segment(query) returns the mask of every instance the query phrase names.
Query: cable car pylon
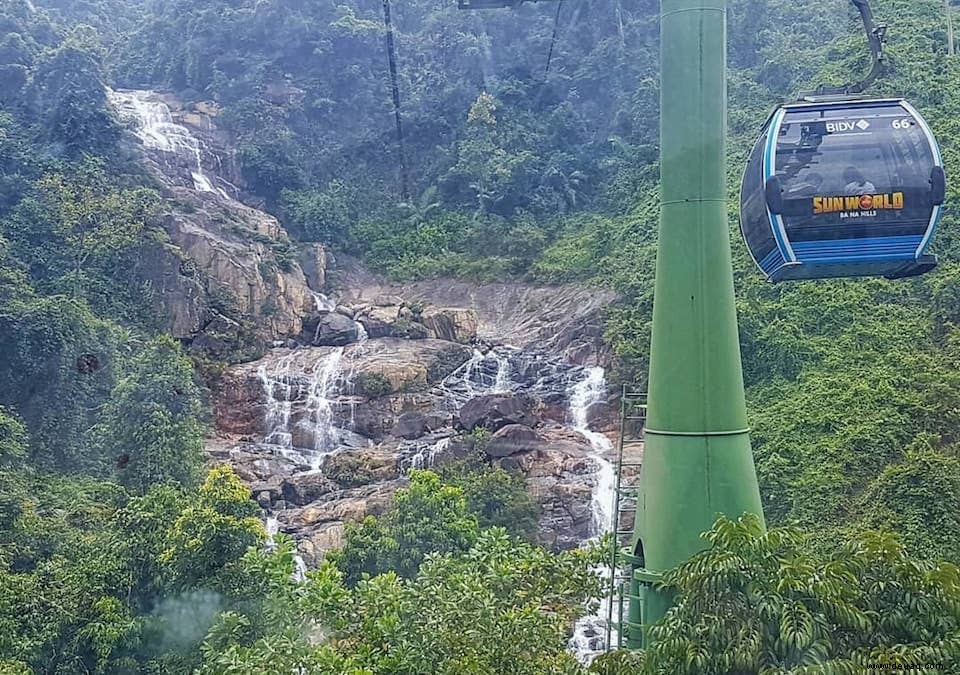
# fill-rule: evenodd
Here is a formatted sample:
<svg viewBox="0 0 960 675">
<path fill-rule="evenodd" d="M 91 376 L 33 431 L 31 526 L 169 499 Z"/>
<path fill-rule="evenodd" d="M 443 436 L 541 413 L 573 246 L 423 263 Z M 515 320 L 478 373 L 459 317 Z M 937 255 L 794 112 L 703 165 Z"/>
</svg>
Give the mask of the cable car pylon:
<svg viewBox="0 0 960 675">
<path fill-rule="evenodd" d="M 725 0 L 661 0 L 661 56 L 661 205 L 654 299 L 645 444 L 631 552 L 634 569 L 625 634 L 627 648 L 642 648 L 648 639 L 642 628 L 662 618 L 672 603 L 672 593 L 656 585 L 662 573 L 689 559 L 705 547 L 699 534 L 710 529 L 719 515 L 737 518 L 748 512 L 763 517 L 747 422 L 727 214 L 726 165 L 726 60 L 727 16 Z"/>
<path fill-rule="evenodd" d="M 661 204 L 644 450 L 639 494 L 630 546 L 618 559 L 628 567 L 627 615 L 618 628 L 626 648 L 641 649 L 646 641 L 644 627 L 663 617 L 672 602 L 672 594 L 656 585 L 662 573 L 680 564 L 705 548 L 699 534 L 710 529 L 719 515 L 736 518 L 746 513 L 763 514 L 747 425 L 726 204 L 726 0 L 661 0 Z M 508 0 L 460 0 L 461 8 L 510 7 L 519 4 Z"/>
</svg>

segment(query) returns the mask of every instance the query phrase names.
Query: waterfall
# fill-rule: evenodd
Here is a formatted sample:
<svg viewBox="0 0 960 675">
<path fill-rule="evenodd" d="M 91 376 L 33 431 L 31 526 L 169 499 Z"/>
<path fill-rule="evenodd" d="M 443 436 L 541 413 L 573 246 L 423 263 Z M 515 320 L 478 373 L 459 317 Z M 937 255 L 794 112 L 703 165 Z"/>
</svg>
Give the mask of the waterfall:
<svg viewBox="0 0 960 675">
<path fill-rule="evenodd" d="M 504 355 L 495 352 L 493 350 L 493 356 L 497 363 L 497 369 L 493 387 L 493 391 L 497 393 L 509 391 L 512 389 L 511 382 L 511 367 L 508 358 Z"/>
<path fill-rule="evenodd" d="M 507 393 L 515 390 L 518 386 L 514 378 L 514 372 L 510 357 L 519 352 L 516 348 L 505 346 L 490 349 L 485 353 L 478 349 L 474 350 L 471 358 L 444 378 L 438 387 L 445 399 L 445 405 L 452 410 L 457 410 L 468 401 L 476 397 L 496 393 Z"/>
<path fill-rule="evenodd" d="M 339 386 L 343 377 L 342 366 L 344 347 L 337 347 L 327 356 L 315 364 L 309 388 L 306 406 L 313 431 L 314 468 L 318 467 L 322 457 L 335 449 L 340 438 L 339 430 L 335 425 L 335 397 L 340 393 Z"/>
<path fill-rule="evenodd" d="M 215 187 L 203 169 L 202 162 L 204 148 L 200 139 L 193 135 L 190 130 L 174 121 L 169 107 L 160 100 L 151 100 L 155 93 L 147 91 L 118 91 L 107 89 L 108 99 L 119 112 L 133 118 L 137 124 L 135 133 L 146 149 L 156 151 L 164 158 L 163 163 L 169 168 L 169 158 L 185 160 L 190 173 L 193 189 L 199 192 L 220 194 L 223 198 L 231 198 L 223 189 Z"/>
<path fill-rule="evenodd" d="M 265 364 L 259 366 L 257 373 L 265 393 L 267 408 L 265 419 L 266 433 L 264 439 L 264 443 L 278 446 L 286 451 L 292 449 L 292 435 L 290 431 L 290 420 L 293 403 L 298 392 L 294 384 L 291 373 L 291 366 L 295 353 L 290 353 L 279 360 L 276 367 L 272 372 L 268 372 Z"/>
<path fill-rule="evenodd" d="M 591 507 L 593 522 L 593 536 L 586 543 L 613 529 L 617 526 L 613 505 L 616 480 L 614 465 L 604 456 L 614 448 L 607 437 L 589 428 L 588 413 L 591 405 L 604 400 L 606 392 L 605 372 L 601 367 L 585 369 L 585 377 L 570 388 L 569 413 L 574 429 L 587 439 L 591 447 L 593 460 L 597 466 L 596 481 L 592 494 Z M 580 619 L 576 625 L 568 646 L 582 663 L 589 664 L 598 653 L 604 649 L 603 637 L 605 633 L 607 611 L 610 599 L 603 598 L 596 612 Z M 605 565 L 595 570 L 608 580 L 612 571 Z"/>
<path fill-rule="evenodd" d="M 257 372 L 264 394 L 266 405 L 264 443 L 273 446 L 279 453 L 296 459 L 316 470 L 327 455 L 343 447 L 367 446 L 370 442 L 352 432 L 353 402 L 343 395 L 349 390 L 353 375 L 354 358 L 346 359 L 344 347 L 338 347 L 321 356 L 309 368 L 296 361 L 307 352 L 293 350 L 276 361 L 272 370 L 261 364 Z M 350 419 L 345 425 L 338 414 L 345 405 L 350 406 Z"/>
<path fill-rule="evenodd" d="M 412 469 L 427 469 L 432 467 L 437 455 L 447 449 L 451 441 L 449 436 L 432 443 L 427 443 L 415 441 L 403 441 L 398 445 L 399 461 L 399 469 L 402 474 L 406 474 Z"/>
<path fill-rule="evenodd" d="M 606 394 L 606 384 L 604 370 L 598 366 L 586 370 L 587 376 L 571 388 L 570 413 L 573 423 L 574 429 L 587 439 L 593 452 L 593 458 L 598 467 L 597 482 L 592 499 L 592 508 L 595 534 L 599 535 L 612 529 L 614 520 L 613 507 L 613 492 L 615 488 L 615 471 L 613 466 L 604 456 L 613 449 L 613 445 L 605 435 L 589 430 L 588 411 L 590 406 L 603 400 Z"/>
<path fill-rule="evenodd" d="M 369 335 L 366 329 L 363 324 L 359 321 L 354 321 L 357 331 L 357 337 L 358 343 L 362 344 L 369 339 Z"/>
<path fill-rule="evenodd" d="M 336 306 L 336 303 L 329 299 L 325 294 L 313 291 L 311 292 L 315 302 L 315 307 L 318 312 L 329 312 L 334 310 Z"/>
<path fill-rule="evenodd" d="M 274 516 L 267 514 L 264 525 L 267 536 L 264 548 L 268 551 L 272 551 L 276 546 L 275 537 L 279 532 L 279 520 Z M 298 554 L 294 554 L 295 570 L 293 576 L 294 581 L 301 583 L 306 580 L 307 567 L 302 557 Z"/>
</svg>

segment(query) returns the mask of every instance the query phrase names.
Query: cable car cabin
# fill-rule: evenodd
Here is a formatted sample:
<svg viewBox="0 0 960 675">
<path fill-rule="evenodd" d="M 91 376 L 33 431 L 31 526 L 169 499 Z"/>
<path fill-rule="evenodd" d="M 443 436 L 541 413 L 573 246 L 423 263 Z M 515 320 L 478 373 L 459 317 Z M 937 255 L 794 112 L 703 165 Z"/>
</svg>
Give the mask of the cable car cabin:
<svg viewBox="0 0 960 675">
<path fill-rule="evenodd" d="M 786 105 L 773 112 L 750 156 L 741 189 L 741 230 L 753 259 L 771 281 L 837 277 L 880 276 L 895 278 L 920 275 L 936 267 L 936 256 L 925 254 L 940 217 L 945 194 L 945 179 L 938 144 L 921 115 L 903 100 L 827 100 Z"/>
</svg>

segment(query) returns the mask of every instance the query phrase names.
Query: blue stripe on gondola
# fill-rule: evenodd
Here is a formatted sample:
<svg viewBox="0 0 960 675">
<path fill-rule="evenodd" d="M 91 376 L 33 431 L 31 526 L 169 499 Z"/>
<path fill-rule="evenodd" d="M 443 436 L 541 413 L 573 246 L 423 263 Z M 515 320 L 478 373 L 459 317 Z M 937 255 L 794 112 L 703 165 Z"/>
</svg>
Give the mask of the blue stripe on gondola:
<svg viewBox="0 0 960 675">
<path fill-rule="evenodd" d="M 801 262 L 815 263 L 841 261 L 851 261 L 905 259 L 913 259 L 922 237 L 918 235 L 837 240 L 794 242 L 793 247 Z"/>
<path fill-rule="evenodd" d="M 765 185 L 768 179 L 774 174 L 773 163 L 779 129 L 786 114 L 785 110 L 781 108 L 775 115 L 768 131 L 767 144 L 765 150 L 763 168 L 763 185 Z M 784 260 L 795 259 L 795 254 L 791 250 L 782 229 L 782 217 L 773 214 L 767 209 L 766 211 L 770 221 L 771 229 Z"/>
<path fill-rule="evenodd" d="M 777 268 L 784 264 L 784 260 L 778 248 L 774 248 L 760 261 L 759 266 L 768 276 Z"/>
</svg>

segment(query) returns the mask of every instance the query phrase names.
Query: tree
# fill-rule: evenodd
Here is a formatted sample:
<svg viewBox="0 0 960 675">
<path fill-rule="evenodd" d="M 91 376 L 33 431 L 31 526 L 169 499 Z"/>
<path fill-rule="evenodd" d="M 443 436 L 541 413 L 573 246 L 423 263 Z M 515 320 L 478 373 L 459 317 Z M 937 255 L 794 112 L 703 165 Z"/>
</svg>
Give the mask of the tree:
<svg viewBox="0 0 960 675">
<path fill-rule="evenodd" d="M 203 411 L 199 387 L 195 380 L 192 364 L 172 338 L 160 337 L 150 341 L 124 369 L 105 406 L 99 434 L 107 455 L 115 459 L 119 481 L 141 495 L 153 485 L 167 483 L 191 485 L 196 478 L 203 460 L 202 453 L 204 428 L 200 418 Z"/>
<path fill-rule="evenodd" d="M 198 491 L 198 499 L 185 508 L 168 529 L 166 547 L 160 557 L 171 587 L 178 589 L 189 589 L 201 582 L 215 585 L 217 575 L 239 560 L 250 547 L 264 543 L 265 532 L 259 518 L 259 508 L 250 498 L 250 493 L 230 467 L 222 466 L 210 470 Z"/>
<path fill-rule="evenodd" d="M 480 531 L 476 517 L 468 511 L 466 499 L 461 488 L 442 484 L 438 475 L 430 471 L 410 471 L 410 487 L 399 490 L 395 495 L 393 507 L 379 518 L 369 516 L 359 524 L 348 526 L 344 548 L 331 553 L 330 557 L 343 571 L 348 584 L 353 587 L 365 576 L 374 576 L 391 570 L 403 577 L 413 577 L 428 554 L 465 551 L 476 539 Z"/>
<path fill-rule="evenodd" d="M 37 64 L 34 76 L 38 106 L 43 113 L 45 134 L 50 141 L 60 145 L 67 157 L 73 159 L 81 157 L 86 153 L 101 154 L 111 149 L 120 138 L 120 128 L 108 108 L 101 70 L 101 55 L 95 31 L 88 26 L 76 26 L 66 41 Z"/>
<path fill-rule="evenodd" d="M 345 242 L 348 229 L 356 220 L 358 216 L 355 206 L 356 190 L 339 180 L 333 180 L 322 190 L 296 191 L 284 190 L 281 195 L 281 202 L 287 221 L 297 229 L 305 240 L 318 241 L 329 244 Z"/>
<path fill-rule="evenodd" d="M 291 565 L 275 568 L 283 584 L 276 585 L 268 605 L 276 603 L 297 608 L 280 615 L 284 620 L 267 633 L 258 632 L 248 615 L 223 613 L 204 644 L 203 673 L 309 672 L 324 675 L 383 673 L 410 675 L 422 673 L 458 674 L 512 673 L 516 675 L 576 674 L 583 671 L 566 649 L 569 625 L 582 613 L 585 599 L 599 593 L 600 579 L 590 571 L 603 552 L 569 552 L 556 555 L 509 537 L 503 530 L 496 528 L 481 533 L 471 547 L 463 552 L 428 555 L 414 578 L 405 579 L 392 572 L 360 581 L 353 590 L 346 587 L 344 574 L 329 561 L 310 574 L 301 587 L 289 581 Z"/>
<path fill-rule="evenodd" d="M 103 472 L 103 457 L 91 451 L 90 428 L 95 425 L 97 409 L 112 386 L 115 337 L 111 325 L 96 318 L 84 304 L 63 297 L 37 298 L 17 293 L 14 301 L 0 305 L 0 349 L 6 357 L 0 361 L 0 380 L 6 384 L 0 391 L 0 404 L 16 409 L 30 435 L 30 458 L 39 465 L 61 471 L 85 470 L 94 473 Z"/>
<path fill-rule="evenodd" d="M 86 160 L 78 169 L 74 177 L 68 178 L 61 174 L 50 174 L 40 180 L 37 187 L 45 206 L 51 210 L 56 220 L 54 233 L 66 246 L 71 261 L 74 298 L 78 297 L 84 285 L 83 273 L 87 265 L 93 261 L 100 263 L 123 252 L 138 242 L 141 233 L 159 205 L 158 195 L 155 191 L 145 188 L 119 190 L 111 189 L 101 164 L 93 160 Z"/>
<path fill-rule="evenodd" d="M 443 482 L 462 489 L 468 510 L 476 515 L 479 528 L 501 527 L 513 535 L 533 542 L 536 538 L 538 519 L 538 505 L 530 494 L 523 479 L 511 474 L 499 467 L 493 468 L 481 462 L 464 464 L 455 464 L 439 469 Z"/>
<path fill-rule="evenodd" d="M 859 497 L 854 510 L 863 514 L 855 527 L 859 529 L 882 529 L 897 532 L 906 547 L 920 557 L 933 560 L 942 559 L 960 563 L 960 461 L 954 453 L 956 448 L 935 449 L 936 439 L 928 439 L 912 444 L 902 462 L 888 465 Z"/>
<path fill-rule="evenodd" d="M 884 664 L 922 670 L 927 663 L 950 673 L 960 667 L 960 569 L 951 563 L 922 561 L 912 557 L 891 533 L 867 532 L 851 539 L 826 557 L 810 553 L 804 546 L 804 537 L 796 529 L 773 529 L 764 534 L 758 518 L 747 515 L 735 521 L 722 518 L 704 536 L 711 547 L 664 575 L 662 585 L 677 592 L 674 604 L 665 617 L 648 629 L 654 644 L 635 658 L 616 657 L 596 664 L 595 672 L 725 675 L 756 673 L 800 675 L 810 673 L 858 673 L 871 664 Z"/>
<path fill-rule="evenodd" d="M 0 467 L 15 460 L 23 458 L 26 454 L 28 440 L 26 428 L 15 414 L 0 406 Z"/>
</svg>

